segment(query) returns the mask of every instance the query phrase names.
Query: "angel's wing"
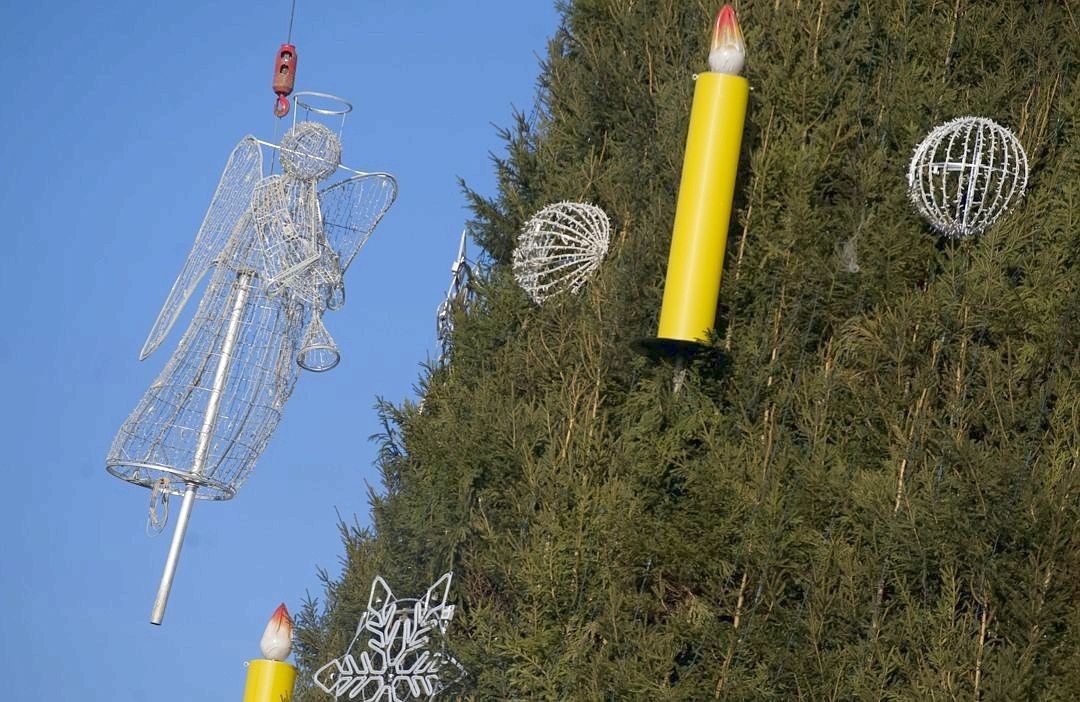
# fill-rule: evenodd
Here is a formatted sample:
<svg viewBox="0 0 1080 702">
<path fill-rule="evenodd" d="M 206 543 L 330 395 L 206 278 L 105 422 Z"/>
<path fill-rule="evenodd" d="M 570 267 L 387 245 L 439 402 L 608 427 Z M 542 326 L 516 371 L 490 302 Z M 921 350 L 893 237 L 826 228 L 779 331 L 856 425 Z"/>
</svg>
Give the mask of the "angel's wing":
<svg viewBox="0 0 1080 702">
<path fill-rule="evenodd" d="M 168 334 L 199 281 L 220 255 L 235 227 L 243 222 L 244 215 L 251 203 L 252 192 L 262 175 L 262 157 L 259 144 L 252 136 L 246 136 L 235 148 L 229 158 L 215 193 L 184 266 L 176 280 L 140 353 L 140 361 L 152 354 Z"/>
<path fill-rule="evenodd" d="M 393 177 L 385 172 L 357 175 L 322 190 L 319 195 L 321 212 L 329 247 L 339 256 L 342 273 L 346 270 L 356 255 L 395 200 L 397 195 L 397 183 Z"/>
</svg>

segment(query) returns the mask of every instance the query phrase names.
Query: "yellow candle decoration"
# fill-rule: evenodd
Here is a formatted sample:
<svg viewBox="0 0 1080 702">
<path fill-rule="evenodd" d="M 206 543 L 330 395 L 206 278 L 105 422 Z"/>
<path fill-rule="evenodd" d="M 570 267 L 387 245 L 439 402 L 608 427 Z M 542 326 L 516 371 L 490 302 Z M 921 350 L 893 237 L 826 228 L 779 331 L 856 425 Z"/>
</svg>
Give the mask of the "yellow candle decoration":
<svg viewBox="0 0 1080 702">
<path fill-rule="evenodd" d="M 726 4 L 718 15 L 710 55 L 710 71 L 698 74 L 692 105 L 657 338 L 642 342 L 646 349 L 667 354 L 686 354 L 695 350 L 708 339 L 714 325 L 749 90 L 748 80 L 738 75 L 745 57 L 745 46 L 733 9 Z"/>
</svg>

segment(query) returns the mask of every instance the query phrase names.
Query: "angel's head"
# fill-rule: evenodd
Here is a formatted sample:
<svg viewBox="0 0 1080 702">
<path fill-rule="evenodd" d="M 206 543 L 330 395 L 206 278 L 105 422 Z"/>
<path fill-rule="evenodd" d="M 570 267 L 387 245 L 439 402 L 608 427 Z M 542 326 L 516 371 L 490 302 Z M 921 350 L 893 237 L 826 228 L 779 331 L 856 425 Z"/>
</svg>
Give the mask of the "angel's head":
<svg viewBox="0 0 1080 702">
<path fill-rule="evenodd" d="M 311 120 L 298 123 L 286 132 L 282 140 L 280 153 L 283 170 L 288 176 L 302 180 L 321 180 L 332 174 L 340 166 L 341 146 L 337 135 L 327 127 Z"/>
</svg>

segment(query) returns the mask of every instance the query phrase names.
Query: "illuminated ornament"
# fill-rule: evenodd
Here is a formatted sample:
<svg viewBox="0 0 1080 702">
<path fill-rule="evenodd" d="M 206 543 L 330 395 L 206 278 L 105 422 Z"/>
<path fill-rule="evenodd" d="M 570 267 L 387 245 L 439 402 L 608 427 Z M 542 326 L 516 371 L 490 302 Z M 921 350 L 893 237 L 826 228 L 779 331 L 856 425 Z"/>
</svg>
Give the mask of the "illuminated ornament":
<svg viewBox="0 0 1080 702">
<path fill-rule="evenodd" d="M 535 303 L 541 304 L 549 298 L 565 292 L 576 293 L 595 273 L 608 249 L 610 234 L 610 223 L 607 214 L 600 208 L 587 203 L 561 202 L 544 207 L 528 221 L 520 235 L 513 256 L 513 272 L 518 283 Z"/>
<path fill-rule="evenodd" d="M 1025 194 L 1028 174 L 1027 157 L 1021 144 L 1010 130 L 987 118 L 975 117 L 960 117 L 937 127 L 919 144 L 909 165 L 908 176 L 909 197 L 920 213 L 938 232 L 952 238 L 966 238 L 981 234 Z"/>
<path fill-rule="evenodd" d="M 274 612 L 265 630 L 260 643 L 260 648 L 264 659 L 249 660 L 243 702 L 289 702 L 292 698 L 295 683 L 296 669 L 284 661 L 290 653 L 293 631 L 293 623 L 283 602 Z"/>
<path fill-rule="evenodd" d="M 141 351 L 141 360 L 153 353 L 163 342 L 204 277 L 210 277 L 197 308 L 173 355 L 118 431 L 106 459 L 106 469 L 119 478 L 152 489 L 153 506 L 165 507 L 167 494 L 183 498 L 150 622 L 160 625 L 195 499 L 226 500 L 233 497 L 248 477 L 276 427 L 302 367 L 320 372 L 336 365 L 339 352 L 322 323 L 323 313 L 344 303 L 343 274 L 396 198 L 397 182 L 387 173 L 364 173 L 340 166 L 340 136 L 328 127 L 305 119 L 296 124 L 297 112 L 343 120 L 351 106 L 340 98 L 316 93 L 297 93 L 292 127 L 278 146 L 246 136 L 233 150 L 188 257 Z M 264 174 L 262 148 L 267 147 L 281 160 L 283 175 Z M 342 169 L 348 176 L 325 188 L 319 183 Z M 153 526 L 164 526 L 154 511 Z M 316 108 L 313 97 L 329 103 Z"/>
<path fill-rule="evenodd" d="M 728 4 L 720 10 L 715 24 L 709 60 L 710 70 L 697 75 L 692 104 L 657 336 L 637 342 L 645 352 L 659 356 L 674 356 L 678 364 L 704 347 L 714 327 L 749 91 L 749 82 L 739 75 L 745 61 L 746 49 L 734 11 Z"/>
<path fill-rule="evenodd" d="M 449 356 L 452 345 L 453 327 L 453 309 L 455 304 L 460 305 L 462 309 L 467 310 L 474 297 L 473 278 L 478 275 L 476 268 L 470 266 L 466 256 L 466 240 L 467 234 L 464 230 L 461 235 L 458 254 L 451 268 L 451 281 L 443 301 L 437 309 L 436 324 L 437 339 L 439 344 L 439 363 L 444 362 Z"/>
<path fill-rule="evenodd" d="M 289 655 L 291 650 L 293 631 L 293 622 L 284 603 L 275 610 L 268 624 L 260 641 L 260 649 L 264 658 L 276 661 L 284 661 Z"/>
<path fill-rule="evenodd" d="M 321 667 L 314 675 L 314 682 L 319 688 L 338 699 L 345 698 L 359 702 L 405 702 L 411 699 L 432 698 L 448 684 L 444 680 L 444 666 L 456 669 L 458 680 L 464 675 L 464 670 L 456 660 L 443 650 L 432 650 L 431 635 L 437 631 L 443 638 L 454 613 L 454 606 L 446 604 L 453 573 L 447 572 L 420 599 L 396 599 L 384 580 L 377 576 L 373 582 L 366 611 L 362 614 L 354 636 L 345 654 Z"/>
</svg>

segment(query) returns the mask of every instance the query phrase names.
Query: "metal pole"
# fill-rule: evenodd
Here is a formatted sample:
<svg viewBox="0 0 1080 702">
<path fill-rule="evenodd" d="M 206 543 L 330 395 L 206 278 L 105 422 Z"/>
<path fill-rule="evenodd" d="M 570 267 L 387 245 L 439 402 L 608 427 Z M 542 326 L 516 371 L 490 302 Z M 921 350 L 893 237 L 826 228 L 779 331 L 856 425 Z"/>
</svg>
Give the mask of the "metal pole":
<svg viewBox="0 0 1080 702">
<path fill-rule="evenodd" d="M 687 355 L 681 352 L 675 357 L 673 377 L 673 394 L 678 395 L 685 381 L 687 374 Z"/>
<path fill-rule="evenodd" d="M 204 418 L 200 431 L 191 473 L 197 476 L 203 472 L 228 373 L 236 343 L 245 305 L 250 291 L 249 285 L 252 274 L 248 272 L 237 273 L 236 293 L 224 341 L 222 345 Z M 154 603 L 151 616 L 151 623 L 157 625 L 162 623 L 167 603 L 194 502 L 198 484 L 188 482 L 174 531 L 164 570 Z"/>
</svg>

